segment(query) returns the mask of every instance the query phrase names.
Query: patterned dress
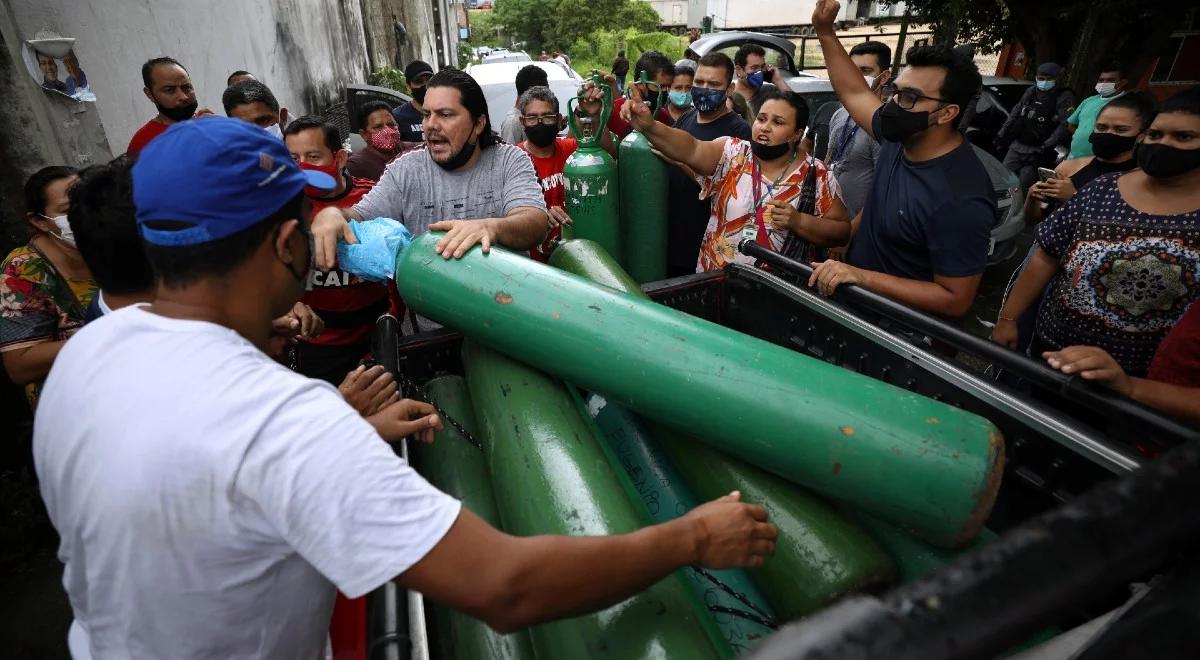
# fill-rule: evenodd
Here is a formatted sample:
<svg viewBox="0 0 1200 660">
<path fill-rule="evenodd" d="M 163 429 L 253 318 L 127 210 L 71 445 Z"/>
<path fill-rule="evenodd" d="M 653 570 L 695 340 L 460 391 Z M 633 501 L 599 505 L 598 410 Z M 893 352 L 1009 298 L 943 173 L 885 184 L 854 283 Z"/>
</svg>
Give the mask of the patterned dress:
<svg viewBox="0 0 1200 660">
<path fill-rule="evenodd" d="M 45 342 L 67 339 L 83 325 L 86 310 L 96 292 L 96 284 L 90 280 L 70 280 L 60 275 L 50 262 L 31 246 L 27 245 L 14 249 L 0 264 L 0 353 L 26 348 Z M 36 407 L 41 382 L 26 385 L 26 394 L 31 407 Z"/>
<path fill-rule="evenodd" d="M 1150 215 L 1132 208 L 1121 196 L 1116 184 L 1121 173 L 1096 178 L 1037 228 L 1037 243 L 1043 250 L 1060 261 L 1060 268 L 1039 308 L 1035 336 L 1042 345 L 1037 350 L 1059 349 L 1072 345 L 1095 345 L 1109 352 L 1129 375 L 1145 377 L 1158 345 L 1200 293 L 1200 209 L 1173 216 Z"/>
<path fill-rule="evenodd" d="M 827 213 L 840 194 L 835 179 L 820 160 L 812 159 L 801 159 L 798 166 L 776 185 L 763 176 L 755 183 L 753 173 L 754 159 L 751 142 L 730 137 L 725 143 L 721 161 L 711 176 L 701 176 L 696 179 L 701 186 L 700 199 L 712 198 L 710 219 L 702 240 L 697 266 L 697 272 L 717 270 L 730 263 L 753 264 L 755 260 L 737 252 L 743 225 L 755 222 L 753 185 L 758 185 L 760 207 L 773 200 L 784 200 L 796 207 L 800 200 L 802 184 L 809 173 L 810 166 L 816 168 L 814 215 L 819 217 Z M 776 229 L 766 224 L 771 249 L 781 251 L 790 233 L 787 229 Z"/>
</svg>

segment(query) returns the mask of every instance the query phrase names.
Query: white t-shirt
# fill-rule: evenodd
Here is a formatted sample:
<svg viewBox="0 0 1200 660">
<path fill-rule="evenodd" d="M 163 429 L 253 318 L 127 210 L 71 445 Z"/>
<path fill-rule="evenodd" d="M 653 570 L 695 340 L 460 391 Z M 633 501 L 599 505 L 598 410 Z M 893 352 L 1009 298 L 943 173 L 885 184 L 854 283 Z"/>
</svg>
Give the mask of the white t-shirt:
<svg viewBox="0 0 1200 660">
<path fill-rule="evenodd" d="M 61 351 L 47 379 L 35 420 L 34 452 L 43 498 L 61 538 L 59 556 L 65 565 L 63 581 L 77 620 L 97 658 L 317 658 L 323 653 L 335 587 L 355 598 L 385 583 L 422 558 L 447 532 L 459 513 L 460 503 L 433 488 L 399 458 L 330 385 L 287 371 L 229 328 L 205 322 L 172 320 L 133 305 L 104 316 L 83 328 Z"/>
</svg>

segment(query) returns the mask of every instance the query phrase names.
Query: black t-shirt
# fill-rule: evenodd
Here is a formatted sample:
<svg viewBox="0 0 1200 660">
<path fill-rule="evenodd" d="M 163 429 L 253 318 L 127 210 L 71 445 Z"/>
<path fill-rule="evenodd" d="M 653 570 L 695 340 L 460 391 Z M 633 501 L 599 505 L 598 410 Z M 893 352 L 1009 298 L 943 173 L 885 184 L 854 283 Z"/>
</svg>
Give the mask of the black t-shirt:
<svg viewBox="0 0 1200 660">
<path fill-rule="evenodd" d="M 847 261 L 854 266 L 915 280 L 932 281 L 935 274 L 950 277 L 962 277 L 982 273 L 986 266 L 990 232 L 996 221 L 996 205 L 992 195 L 993 186 L 987 172 L 965 138 L 961 145 L 946 155 L 928 161 L 914 162 L 905 158 L 901 143 L 881 139 L 872 187 L 867 199 L 860 227 L 847 253 Z M 880 136 L 880 116 L 878 111 L 873 119 L 873 132 Z"/>
<path fill-rule="evenodd" d="M 710 217 L 710 199 L 699 200 L 700 188 L 696 181 L 688 176 L 679 167 L 669 166 L 669 188 L 668 265 L 672 274 L 695 273 L 701 242 Z M 700 140 L 709 141 L 722 137 L 735 137 L 747 140 L 752 136 L 750 126 L 737 113 L 729 112 L 710 123 L 699 123 L 697 110 L 692 109 L 680 118 L 673 126 Z"/>
<path fill-rule="evenodd" d="M 422 122 L 423 118 L 421 112 L 414 107 L 411 102 L 407 102 L 393 110 L 393 116 L 398 126 L 401 140 L 405 142 L 423 142 L 423 131 Z"/>
</svg>

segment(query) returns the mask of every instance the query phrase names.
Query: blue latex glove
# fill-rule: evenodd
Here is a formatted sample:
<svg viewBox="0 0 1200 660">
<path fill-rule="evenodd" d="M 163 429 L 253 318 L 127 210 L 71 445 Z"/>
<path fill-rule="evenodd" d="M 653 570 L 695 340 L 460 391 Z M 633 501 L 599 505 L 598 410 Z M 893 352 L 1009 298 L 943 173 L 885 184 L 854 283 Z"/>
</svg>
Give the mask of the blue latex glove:
<svg viewBox="0 0 1200 660">
<path fill-rule="evenodd" d="M 389 218 L 377 218 L 369 221 L 350 221 L 349 225 L 358 241 L 355 245 L 340 240 L 337 245 L 337 260 L 339 268 L 364 280 L 381 282 L 394 278 L 396 261 L 399 253 L 411 243 L 413 239 L 411 232 L 399 222 Z"/>
</svg>

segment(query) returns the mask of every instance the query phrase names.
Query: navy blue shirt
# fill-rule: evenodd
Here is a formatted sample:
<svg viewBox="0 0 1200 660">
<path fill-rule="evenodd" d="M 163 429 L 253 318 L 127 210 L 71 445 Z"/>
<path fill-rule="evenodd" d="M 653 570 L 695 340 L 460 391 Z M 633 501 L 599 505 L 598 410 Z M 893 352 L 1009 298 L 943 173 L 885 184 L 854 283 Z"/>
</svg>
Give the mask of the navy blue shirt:
<svg viewBox="0 0 1200 660">
<path fill-rule="evenodd" d="M 669 165 L 668 250 L 668 264 L 672 274 L 694 273 L 704 233 L 709 221 L 711 212 L 711 199 L 699 199 L 700 188 L 696 181 L 677 167 Z M 709 123 L 699 123 L 698 113 L 694 108 L 684 114 L 673 126 L 687 132 L 698 140 L 709 141 L 722 137 L 735 137 L 749 141 L 752 130 L 740 115 L 730 112 Z"/>
<path fill-rule="evenodd" d="M 393 110 L 393 116 L 397 124 L 401 140 L 407 142 L 423 142 L 422 113 L 413 106 L 411 102 L 407 102 Z"/>
<path fill-rule="evenodd" d="M 861 268 L 915 280 L 932 281 L 935 274 L 948 277 L 963 277 L 982 273 L 987 263 L 990 232 L 996 221 L 997 208 L 993 197 L 991 180 L 969 143 L 964 139 L 961 145 L 946 155 L 928 161 L 914 162 L 905 158 L 901 143 L 881 140 L 872 187 L 865 205 L 860 226 L 847 254 L 847 262 Z M 875 135 L 880 136 L 880 116 L 877 111 L 872 124 Z"/>
</svg>

